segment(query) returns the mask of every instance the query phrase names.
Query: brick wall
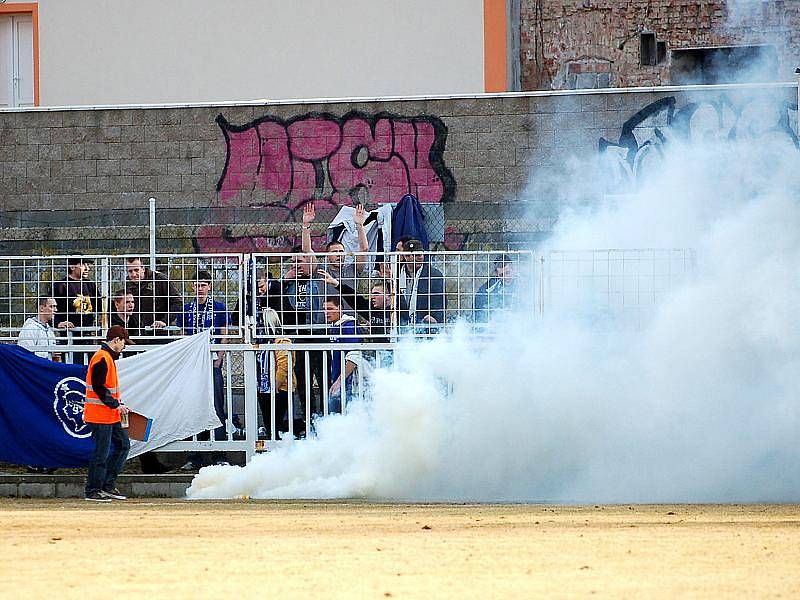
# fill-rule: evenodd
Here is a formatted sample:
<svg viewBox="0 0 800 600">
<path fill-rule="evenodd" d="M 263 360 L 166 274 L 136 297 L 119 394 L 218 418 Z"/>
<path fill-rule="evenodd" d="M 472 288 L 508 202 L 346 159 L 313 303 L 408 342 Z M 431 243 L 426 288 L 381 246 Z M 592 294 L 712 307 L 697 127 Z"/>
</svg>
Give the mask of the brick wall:
<svg viewBox="0 0 800 600">
<path fill-rule="evenodd" d="M 795 87 L 665 90 L 654 93 L 618 91 L 586 94 L 529 94 L 419 101 L 166 108 L 0 112 L 0 248 L 5 253 L 58 253 L 78 250 L 140 252 L 147 249 L 148 197 L 158 198 L 160 251 L 263 251 L 289 248 L 298 241 L 300 209 L 306 201 L 349 203 L 352 195 L 371 203 L 398 200 L 409 188 L 431 207 L 439 207 L 445 221 L 441 245 L 453 249 L 512 241 L 529 243 L 546 234 L 558 212 L 558 182 L 565 180 L 565 164 L 573 158 L 595 160 L 599 152 L 612 160 L 608 172 L 630 172 L 638 149 L 629 137 L 620 139 L 623 126 L 635 128 L 639 142 L 659 127 L 670 127 L 682 110 L 695 110 L 699 101 L 712 113 L 725 110 L 724 127 L 755 114 L 771 116 L 741 130 L 758 132 L 766 126 L 796 127 Z M 315 232 L 320 238 L 335 206 L 322 216 Z M 754 102 L 764 103 L 756 111 L 743 109 Z M 796 143 L 796 130 L 784 132 Z"/>
<path fill-rule="evenodd" d="M 602 87 L 606 80 L 602 73 L 609 71 L 608 84 L 613 87 L 649 86 L 670 84 L 670 51 L 681 48 L 741 45 L 774 44 L 778 53 L 780 81 L 792 81 L 794 70 L 800 63 L 800 2 L 789 0 L 738 0 L 734 3 L 714 0 L 521 0 L 520 45 L 522 90 L 570 89 L 570 75 L 583 70 L 598 74 L 598 84 L 590 87 Z M 654 31 L 658 40 L 666 43 L 666 60 L 658 66 L 640 66 L 639 31 Z M 583 82 L 587 88 L 591 80 L 584 78 Z"/>
</svg>

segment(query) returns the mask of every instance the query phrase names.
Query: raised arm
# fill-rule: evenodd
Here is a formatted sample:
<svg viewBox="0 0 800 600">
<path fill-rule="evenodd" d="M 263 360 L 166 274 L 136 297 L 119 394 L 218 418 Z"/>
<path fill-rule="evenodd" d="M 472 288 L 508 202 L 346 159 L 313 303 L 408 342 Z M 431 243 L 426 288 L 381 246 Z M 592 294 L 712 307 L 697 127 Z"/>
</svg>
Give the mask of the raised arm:
<svg viewBox="0 0 800 600">
<path fill-rule="evenodd" d="M 315 208 L 313 202 L 310 202 L 305 205 L 303 209 L 301 237 L 302 251 L 305 253 L 312 253 L 311 230 L 311 225 L 315 219 Z"/>
<path fill-rule="evenodd" d="M 356 226 L 359 244 L 359 252 L 369 252 L 369 245 L 366 234 L 364 225 L 367 214 L 363 205 L 357 205 L 353 219 Z M 365 266 L 367 263 L 367 256 L 360 255 L 356 257 L 355 263 L 357 271 L 363 271 Z"/>
</svg>

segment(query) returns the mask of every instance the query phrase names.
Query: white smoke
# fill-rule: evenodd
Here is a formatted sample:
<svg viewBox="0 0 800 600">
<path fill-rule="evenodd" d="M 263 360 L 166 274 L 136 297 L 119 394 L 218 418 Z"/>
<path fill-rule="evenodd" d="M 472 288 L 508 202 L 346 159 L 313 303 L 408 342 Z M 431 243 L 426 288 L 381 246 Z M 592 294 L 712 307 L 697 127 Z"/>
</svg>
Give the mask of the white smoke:
<svg viewBox="0 0 800 600">
<path fill-rule="evenodd" d="M 766 138 L 762 142 L 717 140 L 664 146 L 663 160 L 653 166 L 645 182 L 631 193 L 562 215 L 550 248 L 693 248 L 698 259 L 693 277 L 669 291 L 638 329 L 589 307 L 550 307 L 543 320 L 533 314 L 495 325 L 499 334 L 490 342 L 474 340 L 464 326 L 450 336 L 400 348 L 395 368 L 375 373 L 373 400 L 319 422 L 317 437 L 257 456 L 245 467 L 211 467 L 201 470 L 188 491 L 189 498 L 326 498 L 357 497 L 412 500 L 549 501 L 582 502 L 707 502 L 800 501 L 800 174 L 800 155 L 793 145 Z M 585 190 L 601 183 L 586 181 Z"/>
</svg>

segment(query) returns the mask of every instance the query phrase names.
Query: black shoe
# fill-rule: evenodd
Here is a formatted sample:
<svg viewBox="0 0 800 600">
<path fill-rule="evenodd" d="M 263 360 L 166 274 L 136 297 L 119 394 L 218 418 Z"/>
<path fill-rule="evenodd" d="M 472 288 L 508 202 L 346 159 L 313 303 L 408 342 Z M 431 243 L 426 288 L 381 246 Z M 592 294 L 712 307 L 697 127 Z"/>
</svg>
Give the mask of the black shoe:
<svg viewBox="0 0 800 600">
<path fill-rule="evenodd" d="M 96 491 L 86 494 L 84 499 L 88 501 L 111 503 L 111 498 L 106 495 L 102 492 L 98 491 Z"/>
<path fill-rule="evenodd" d="M 120 492 L 117 488 L 113 488 L 110 490 L 103 490 L 99 493 L 105 497 L 110 499 L 121 500 L 125 500 L 128 498 Z"/>
</svg>

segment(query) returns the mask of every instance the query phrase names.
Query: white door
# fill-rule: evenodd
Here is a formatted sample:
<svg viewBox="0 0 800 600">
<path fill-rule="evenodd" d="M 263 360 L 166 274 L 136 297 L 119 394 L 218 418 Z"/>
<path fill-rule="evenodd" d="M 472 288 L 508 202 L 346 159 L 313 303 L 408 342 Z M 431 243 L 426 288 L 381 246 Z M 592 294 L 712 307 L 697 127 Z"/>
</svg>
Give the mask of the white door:
<svg viewBox="0 0 800 600">
<path fill-rule="evenodd" d="M 32 17 L 25 15 L 11 15 L 0 17 L 0 108 L 7 107 L 21 107 L 34 105 L 33 49 L 33 36 Z"/>
</svg>

